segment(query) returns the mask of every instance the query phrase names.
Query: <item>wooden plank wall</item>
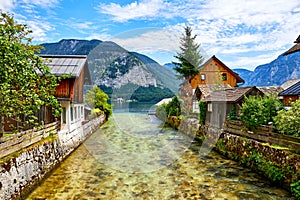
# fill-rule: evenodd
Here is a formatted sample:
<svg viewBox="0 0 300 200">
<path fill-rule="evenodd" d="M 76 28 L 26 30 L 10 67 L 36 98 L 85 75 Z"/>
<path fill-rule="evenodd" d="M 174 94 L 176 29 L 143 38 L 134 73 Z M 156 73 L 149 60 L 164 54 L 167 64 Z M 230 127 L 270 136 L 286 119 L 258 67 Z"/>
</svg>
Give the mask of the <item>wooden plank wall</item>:
<svg viewBox="0 0 300 200">
<path fill-rule="evenodd" d="M 25 131 L 17 134 L 12 134 L 11 136 L 5 137 L 1 137 L 0 140 L 0 158 L 4 157 L 12 153 L 16 152 L 37 142 L 44 138 L 48 137 L 50 134 L 52 132 L 56 134 L 58 129 L 59 122 L 52 122 L 54 123 L 46 124 L 43 129 L 38 131 L 30 130 Z"/>
<path fill-rule="evenodd" d="M 271 126 L 261 126 L 252 132 L 253 131 L 243 131 L 244 126 L 243 125 L 241 121 L 229 121 L 229 120 L 225 122 L 224 131 L 233 134 L 260 141 L 260 142 L 264 142 L 266 143 L 279 145 L 279 146 L 288 148 L 299 151 L 300 153 L 300 138 L 297 138 L 280 134 L 273 131 L 273 127 Z"/>
</svg>

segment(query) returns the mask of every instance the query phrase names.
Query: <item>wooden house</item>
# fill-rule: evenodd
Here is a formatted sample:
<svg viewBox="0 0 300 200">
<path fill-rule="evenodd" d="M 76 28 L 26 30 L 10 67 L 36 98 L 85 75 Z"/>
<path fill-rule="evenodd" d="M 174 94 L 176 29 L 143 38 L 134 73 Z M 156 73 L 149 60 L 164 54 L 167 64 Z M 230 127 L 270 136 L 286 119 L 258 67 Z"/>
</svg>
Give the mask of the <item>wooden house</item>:
<svg viewBox="0 0 300 200">
<path fill-rule="evenodd" d="M 192 89 L 196 89 L 199 85 L 228 85 L 232 87 L 236 87 L 240 83 L 244 83 L 244 81 L 238 74 L 234 72 L 229 68 L 214 55 L 200 67 L 200 72 L 196 75 L 193 77 L 189 79 Z"/>
<path fill-rule="evenodd" d="M 51 73 L 57 76 L 66 76 L 67 78 L 62 79 L 57 87 L 55 92 L 55 96 L 58 100 L 62 107 L 62 111 L 61 116 L 58 120 L 61 125 L 61 130 L 64 129 L 69 131 L 74 129 L 76 127 L 80 126 L 85 117 L 84 107 L 83 90 L 83 85 L 91 85 L 91 78 L 89 70 L 86 56 L 68 55 L 40 55 L 43 59 L 45 64 L 51 69 Z M 56 120 L 53 115 L 51 107 L 42 106 L 36 114 L 39 124 L 47 124 L 55 121 Z M 15 129 L 20 130 L 26 130 L 31 128 L 31 126 L 24 126 L 23 122 L 27 120 L 24 117 L 20 123 L 15 120 L 11 119 L 5 119 L 4 129 L 6 132 L 10 132 Z"/>
<path fill-rule="evenodd" d="M 192 113 L 196 113 L 199 111 L 198 106 L 198 100 L 200 99 L 195 98 L 195 92 L 197 88 L 202 93 L 209 93 L 213 91 L 215 87 L 227 88 L 231 88 L 236 87 L 240 84 L 244 83 L 244 81 L 238 74 L 234 72 L 221 61 L 214 55 L 209 59 L 205 63 L 199 67 L 201 71 L 196 75 L 189 79 L 189 85 L 185 85 L 184 91 L 190 90 L 187 92 L 183 92 L 183 99 L 185 103 L 185 108 L 188 114 Z"/>
<path fill-rule="evenodd" d="M 294 102 L 298 100 L 300 95 L 300 81 L 297 82 L 286 89 L 284 91 L 280 92 L 278 96 L 283 98 L 283 102 L 285 107 L 290 107 L 292 102 Z"/>
<path fill-rule="evenodd" d="M 248 86 L 250 87 L 246 87 L 224 88 L 219 88 L 218 90 L 214 90 L 208 94 L 209 95 L 203 97 L 202 100 L 207 102 L 207 107 L 206 122 L 211 125 L 220 128 L 222 128 L 224 122 L 226 118 L 234 106 L 236 107 L 236 111 L 238 115 L 239 114 L 242 107 L 242 103 L 244 102 L 245 96 L 249 97 L 250 96 L 260 96 L 264 95 L 264 93 L 254 86 Z M 201 92 L 197 91 L 196 94 L 201 94 Z M 199 95 L 198 98 L 202 98 Z"/>
<path fill-rule="evenodd" d="M 58 77 L 63 76 L 68 77 L 62 79 L 57 87 L 55 92 L 55 96 L 58 100 L 62 107 L 62 111 L 61 116 L 59 120 L 61 123 L 61 130 L 66 130 L 71 131 L 80 126 L 82 122 L 85 118 L 84 113 L 84 96 L 83 86 L 92 84 L 90 73 L 88 66 L 87 57 L 79 55 L 40 55 L 44 59 L 44 63 L 51 69 L 51 73 Z M 47 116 L 50 118 L 52 117 L 49 115 Z"/>
</svg>

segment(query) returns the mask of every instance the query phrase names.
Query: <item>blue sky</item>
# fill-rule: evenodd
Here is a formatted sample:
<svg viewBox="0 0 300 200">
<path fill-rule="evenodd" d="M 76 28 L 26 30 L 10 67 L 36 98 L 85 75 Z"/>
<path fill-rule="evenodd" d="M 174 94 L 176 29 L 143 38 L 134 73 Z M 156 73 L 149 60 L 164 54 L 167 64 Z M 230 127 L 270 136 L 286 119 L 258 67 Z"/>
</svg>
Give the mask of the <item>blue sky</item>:
<svg viewBox="0 0 300 200">
<path fill-rule="evenodd" d="M 206 58 L 215 55 L 230 68 L 243 68 L 253 70 L 256 66 L 270 62 L 292 46 L 300 33 L 300 0 L 294 0 L 164 0 L 117 0 L 111 1 L 103 0 L 0 0 L 0 8 L 5 12 L 12 13 L 18 22 L 27 24 L 33 31 L 32 35 L 34 43 L 57 42 L 62 39 L 98 39 L 104 41 L 114 41 L 128 50 L 145 54 L 162 64 L 175 60 L 174 56 L 178 51 L 179 39 L 185 25 L 190 25 L 197 36 L 197 42 L 200 43 Z"/>
</svg>

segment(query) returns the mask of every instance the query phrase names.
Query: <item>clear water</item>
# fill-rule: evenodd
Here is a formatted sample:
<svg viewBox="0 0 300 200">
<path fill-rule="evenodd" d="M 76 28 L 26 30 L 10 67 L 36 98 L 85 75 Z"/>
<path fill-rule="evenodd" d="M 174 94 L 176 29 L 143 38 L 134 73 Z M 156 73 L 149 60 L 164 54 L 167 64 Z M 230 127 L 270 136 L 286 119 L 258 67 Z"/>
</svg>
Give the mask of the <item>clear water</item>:
<svg viewBox="0 0 300 200">
<path fill-rule="evenodd" d="M 147 114 L 131 113 L 115 113 L 112 119 L 99 129 L 82 145 L 75 151 L 39 186 L 31 193 L 28 199 L 116 199 L 124 200 L 129 199 L 224 199 L 232 200 L 237 199 L 293 199 L 287 191 L 271 185 L 264 178 L 248 169 L 243 168 L 233 161 L 226 159 L 212 151 L 206 156 L 201 156 L 199 152 L 200 148 L 199 144 L 185 135 L 170 129 L 164 129 L 156 118 Z"/>
</svg>

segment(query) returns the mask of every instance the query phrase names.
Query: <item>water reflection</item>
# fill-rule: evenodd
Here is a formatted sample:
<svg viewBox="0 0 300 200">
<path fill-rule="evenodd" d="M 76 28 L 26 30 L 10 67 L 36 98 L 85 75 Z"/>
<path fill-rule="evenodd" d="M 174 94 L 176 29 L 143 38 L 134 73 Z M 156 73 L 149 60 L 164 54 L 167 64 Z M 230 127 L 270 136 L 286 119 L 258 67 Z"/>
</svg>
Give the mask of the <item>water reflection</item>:
<svg viewBox="0 0 300 200">
<path fill-rule="evenodd" d="M 157 121 L 144 114 L 115 113 L 113 118 L 95 133 L 57 168 L 27 199 L 136 199 L 260 199 L 292 199 L 287 191 L 274 187 L 255 173 L 238 165 L 234 162 L 223 158 L 214 152 L 210 152 L 208 156 L 200 158 L 199 154 L 200 146 L 185 135 L 170 129 L 163 129 Z"/>
</svg>

